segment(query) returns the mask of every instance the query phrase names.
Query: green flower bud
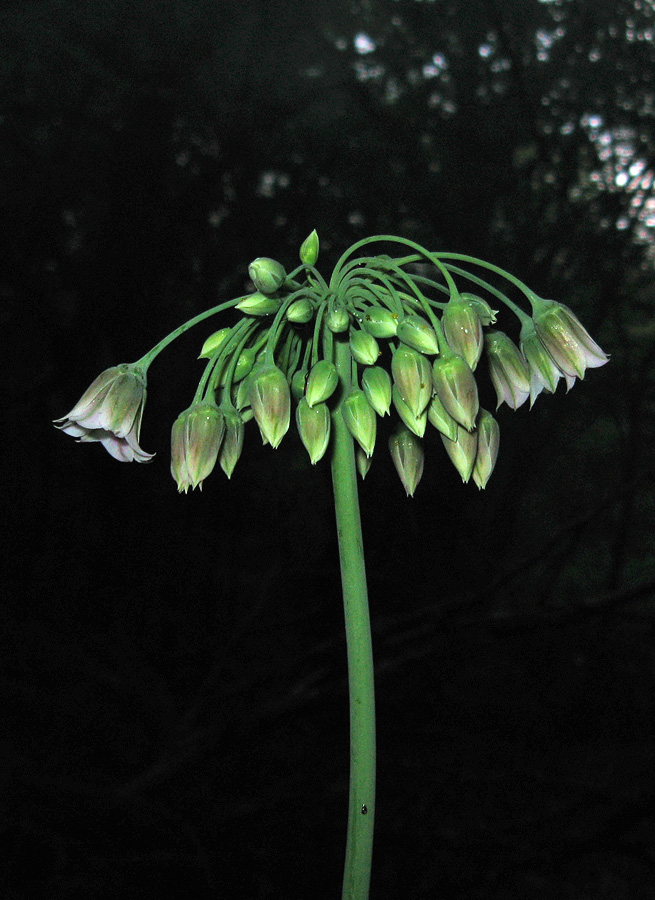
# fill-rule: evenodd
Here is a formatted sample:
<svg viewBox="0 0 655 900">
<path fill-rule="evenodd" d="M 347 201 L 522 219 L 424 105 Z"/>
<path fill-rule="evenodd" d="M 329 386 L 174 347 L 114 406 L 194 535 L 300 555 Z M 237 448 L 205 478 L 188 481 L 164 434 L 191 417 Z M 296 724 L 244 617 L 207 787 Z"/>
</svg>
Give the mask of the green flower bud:
<svg viewBox="0 0 655 900">
<path fill-rule="evenodd" d="M 308 298 L 304 297 L 298 299 L 290 304 L 286 311 L 286 317 L 288 321 L 298 324 L 305 324 L 309 322 L 313 319 L 315 310 L 313 305 Z"/>
<path fill-rule="evenodd" d="M 305 391 L 305 397 L 310 408 L 319 403 L 326 401 L 334 392 L 339 382 L 337 371 L 335 365 L 329 361 L 324 359 L 318 361 L 311 369 L 307 378 L 307 383 Z"/>
<path fill-rule="evenodd" d="M 232 383 L 236 384 L 248 375 L 252 369 L 255 361 L 256 351 L 250 348 L 245 348 L 239 355 L 233 374 Z M 229 366 L 229 362 L 223 369 L 220 380 L 220 386 L 225 385 L 227 373 Z"/>
<path fill-rule="evenodd" d="M 408 496 L 413 496 L 417 486 L 423 474 L 424 460 L 424 453 L 420 440 L 410 431 L 401 425 L 391 436 L 389 440 L 389 449 L 397 472 Z"/>
<path fill-rule="evenodd" d="M 230 479 L 234 469 L 242 451 L 244 436 L 244 420 L 240 414 L 232 409 L 228 408 L 223 410 L 225 422 L 225 435 L 221 447 L 219 458 L 220 465 L 226 475 Z"/>
<path fill-rule="evenodd" d="M 460 424 L 469 431 L 473 430 L 479 407 L 477 386 L 473 373 L 467 363 L 459 355 L 449 353 L 436 359 L 433 366 L 432 376 L 434 388 L 446 411 Z"/>
<path fill-rule="evenodd" d="M 475 462 L 473 470 L 473 480 L 479 489 L 484 489 L 492 473 L 497 459 L 499 447 L 499 427 L 496 421 L 489 412 L 481 408 L 478 415 L 476 431 L 478 436 Z"/>
<path fill-rule="evenodd" d="M 362 390 L 355 389 L 344 399 L 341 410 L 344 420 L 350 432 L 368 457 L 372 455 L 374 448 L 376 436 L 376 415 Z"/>
<path fill-rule="evenodd" d="M 498 310 L 493 310 L 490 306 L 488 302 L 474 294 L 468 293 L 460 293 L 460 299 L 468 303 L 478 315 L 483 326 L 488 326 L 495 323 Z"/>
<path fill-rule="evenodd" d="M 249 266 L 248 271 L 250 278 L 254 285 L 256 290 L 266 294 L 271 294 L 278 290 L 284 282 L 286 277 L 286 272 L 283 266 L 275 260 L 264 257 L 255 259 Z"/>
<path fill-rule="evenodd" d="M 214 468 L 225 430 L 224 416 L 214 401 L 206 401 L 195 405 L 182 412 L 172 427 L 171 446 L 171 473 L 177 483 L 179 492 L 187 492 L 188 488 L 202 487 L 202 483 Z"/>
<path fill-rule="evenodd" d="M 391 379 L 388 373 L 384 368 L 377 366 L 368 367 L 363 371 L 361 379 L 362 387 L 370 404 L 377 414 L 382 417 L 389 414 L 390 410 L 392 391 Z"/>
<path fill-rule="evenodd" d="M 405 344 L 422 353 L 431 355 L 438 353 L 438 343 L 437 336 L 434 330 L 427 320 L 420 316 L 412 314 L 405 317 L 398 323 L 397 332 L 397 337 Z"/>
<path fill-rule="evenodd" d="M 270 297 L 261 292 L 256 292 L 239 301 L 235 308 L 249 315 L 257 316 L 269 315 L 277 312 L 281 304 L 281 299 Z"/>
<path fill-rule="evenodd" d="M 476 457 L 478 436 L 476 431 L 470 432 L 458 425 L 457 438 L 453 441 L 443 434 L 441 435 L 444 446 L 452 462 L 459 473 L 464 483 L 468 482 L 473 471 Z"/>
<path fill-rule="evenodd" d="M 489 366 L 490 376 L 496 392 L 498 401 L 497 408 L 504 402 L 516 411 L 526 400 L 530 394 L 530 378 L 528 366 L 523 356 L 512 340 L 503 332 L 492 330 L 485 335 L 485 345 Z"/>
<path fill-rule="evenodd" d="M 215 332 L 206 339 L 203 345 L 198 359 L 210 359 L 220 347 L 226 338 L 230 333 L 232 329 L 229 327 L 225 327 Z"/>
<path fill-rule="evenodd" d="M 319 253 L 319 239 L 316 230 L 313 230 L 309 236 L 304 240 L 300 248 L 299 256 L 302 263 L 313 267 L 317 261 Z"/>
<path fill-rule="evenodd" d="M 483 345 L 483 333 L 480 318 L 471 304 L 458 298 L 449 300 L 443 313 L 442 320 L 442 325 L 447 342 L 452 351 L 462 357 L 469 366 L 474 371 L 481 356 Z"/>
<path fill-rule="evenodd" d="M 326 326 L 334 333 L 341 333 L 347 330 L 350 324 L 350 316 L 348 312 L 345 308 L 339 306 L 335 306 L 328 311 L 325 317 Z"/>
<path fill-rule="evenodd" d="M 361 448 L 360 446 L 357 446 L 355 455 L 357 468 L 361 478 L 364 480 L 372 464 L 372 457 L 368 457 Z"/>
<path fill-rule="evenodd" d="M 294 400 L 297 402 L 304 396 L 307 379 L 307 372 L 303 369 L 299 369 L 293 374 L 290 385 L 291 393 Z"/>
<path fill-rule="evenodd" d="M 369 306 L 360 318 L 360 324 L 364 330 L 376 338 L 387 338 L 395 336 L 397 331 L 397 321 L 398 317 L 385 307 L 377 306 Z"/>
<path fill-rule="evenodd" d="M 351 332 L 349 343 L 351 354 L 355 361 L 366 366 L 373 366 L 381 353 L 377 340 L 366 331 L 360 330 Z"/>
<path fill-rule="evenodd" d="M 395 384 L 392 389 L 392 401 L 395 409 L 407 428 L 419 437 L 423 437 L 426 428 L 427 420 L 427 410 L 424 410 L 416 417 L 413 412 L 401 395 L 398 388 Z"/>
<path fill-rule="evenodd" d="M 313 465 L 324 456 L 329 444 L 331 427 L 331 418 L 329 409 L 325 403 L 320 403 L 310 408 L 304 397 L 298 403 L 296 410 L 296 422 L 300 438 L 308 452 Z"/>
<path fill-rule="evenodd" d="M 407 404 L 413 415 L 417 417 L 425 410 L 432 394 L 432 376 L 430 363 L 423 354 L 404 344 L 400 344 L 393 354 L 392 363 L 392 373 L 395 383 L 402 398 Z"/>
<path fill-rule="evenodd" d="M 427 416 L 430 423 L 442 434 L 454 441 L 456 439 L 458 424 L 445 409 L 438 396 L 434 395 L 427 409 Z"/>
<path fill-rule="evenodd" d="M 274 365 L 261 367 L 255 372 L 251 382 L 250 391 L 250 404 L 264 442 L 269 442 L 273 448 L 277 447 L 289 428 L 290 416 L 290 395 L 289 386 L 283 372 Z"/>
</svg>

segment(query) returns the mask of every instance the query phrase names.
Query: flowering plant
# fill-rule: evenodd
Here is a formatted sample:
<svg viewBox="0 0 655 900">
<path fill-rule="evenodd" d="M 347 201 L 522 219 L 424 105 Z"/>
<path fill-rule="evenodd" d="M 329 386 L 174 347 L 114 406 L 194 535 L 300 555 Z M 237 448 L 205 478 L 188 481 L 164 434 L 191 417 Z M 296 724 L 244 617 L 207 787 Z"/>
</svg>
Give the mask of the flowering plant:
<svg viewBox="0 0 655 900">
<path fill-rule="evenodd" d="M 207 361 L 191 405 L 174 421 L 171 440 L 171 471 L 180 492 L 201 486 L 218 462 L 229 479 L 242 451 L 246 422 L 254 419 L 264 443 L 276 448 L 291 426 L 294 403 L 296 428 L 313 465 L 330 450 L 346 624 L 351 714 L 351 780 L 343 898 L 367 898 L 373 834 L 375 779 L 375 731 L 372 650 L 356 476 L 366 477 L 376 443 L 378 418 L 394 412 L 398 420 L 389 440 L 390 455 L 406 493 L 413 496 L 424 470 L 423 437 L 429 424 L 439 432 L 447 454 L 463 480 L 484 489 L 493 471 L 499 448 L 499 426 L 491 412 L 480 407 L 477 382 L 478 366 L 485 359 L 498 400 L 516 410 L 530 398 L 530 406 L 542 392 L 553 393 L 562 378 L 569 390 L 589 369 L 604 365 L 609 359 L 566 305 L 539 297 L 518 279 L 493 264 L 461 254 L 432 252 L 407 239 L 384 235 L 357 241 L 340 258 L 327 282 L 316 268 L 320 243 L 314 230 L 300 247 L 300 265 L 289 273 L 275 260 L 260 257 L 248 267 L 254 291 L 201 313 L 175 330 L 135 363 L 116 366 L 102 373 L 57 427 L 83 441 L 100 441 L 117 460 L 147 462 L 153 457 L 138 447 L 149 365 L 168 344 L 191 327 L 220 312 L 236 310 L 241 316 L 205 339 L 199 358 Z M 489 301 L 499 303 L 519 319 L 519 345 L 495 327 L 498 312 Z M 530 314 L 479 274 L 481 268 L 505 280 L 527 300 Z M 402 256 L 360 254 L 374 242 L 401 249 Z"/>
</svg>

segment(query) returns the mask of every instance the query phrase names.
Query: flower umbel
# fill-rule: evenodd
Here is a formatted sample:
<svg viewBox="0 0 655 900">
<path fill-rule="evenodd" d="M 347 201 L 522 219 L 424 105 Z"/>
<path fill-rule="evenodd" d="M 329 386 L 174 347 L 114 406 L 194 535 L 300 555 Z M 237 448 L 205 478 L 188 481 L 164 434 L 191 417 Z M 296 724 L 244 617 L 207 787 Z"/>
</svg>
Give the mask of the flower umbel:
<svg viewBox="0 0 655 900">
<path fill-rule="evenodd" d="M 79 442 L 100 442 L 113 457 L 120 461 L 148 462 L 155 455 L 144 452 L 139 446 L 140 428 L 146 397 L 146 373 L 136 364 L 122 364 L 105 370 L 97 377 L 70 412 L 54 422 L 62 424 L 56 426 L 66 433 L 78 438 Z"/>
</svg>

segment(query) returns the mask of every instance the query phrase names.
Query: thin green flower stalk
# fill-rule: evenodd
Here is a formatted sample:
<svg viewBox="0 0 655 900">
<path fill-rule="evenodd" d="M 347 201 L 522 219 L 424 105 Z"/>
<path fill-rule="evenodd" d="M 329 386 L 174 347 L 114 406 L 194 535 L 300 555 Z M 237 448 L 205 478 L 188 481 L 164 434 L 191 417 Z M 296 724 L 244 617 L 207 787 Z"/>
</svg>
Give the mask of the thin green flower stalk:
<svg viewBox="0 0 655 900">
<path fill-rule="evenodd" d="M 206 364 L 189 407 L 176 418 L 171 432 L 171 472 L 180 492 L 201 487 L 217 467 L 230 479 L 241 456 L 248 423 L 253 419 L 265 443 L 274 450 L 294 426 L 313 466 L 330 458 L 340 559 L 347 647 L 350 706 L 350 793 L 342 900 L 366 900 L 369 891 L 375 807 L 375 727 L 373 662 L 357 478 L 366 478 L 375 451 L 378 419 L 390 414 L 395 422 L 387 447 L 403 490 L 413 497 L 428 461 L 423 439 L 444 445 L 443 459 L 450 461 L 463 481 L 484 489 L 492 476 L 500 446 L 500 427 L 493 415 L 479 406 L 478 382 L 488 372 L 499 403 L 516 410 L 530 397 L 530 407 L 542 392 L 553 393 L 562 379 L 569 390 L 589 369 L 604 365 L 609 359 L 566 305 L 541 298 L 517 278 L 492 263 L 462 254 L 431 251 L 406 238 L 383 234 L 357 241 L 341 256 L 327 281 L 318 270 L 319 238 L 314 230 L 300 246 L 300 264 L 289 272 L 276 260 L 261 256 L 248 266 L 253 291 L 202 312 L 165 337 L 135 363 L 117 365 L 101 373 L 57 427 L 83 442 L 99 442 L 119 461 L 149 462 L 153 457 L 139 446 L 149 366 L 177 337 L 215 315 L 226 314 L 220 328 L 202 339 L 199 358 Z M 518 345 L 497 326 L 499 313 L 490 302 L 518 320 Z M 528 310 L 480 275 L 480 268 L 507 282 L 508 290 L 528 305 Z"/>
</svg>

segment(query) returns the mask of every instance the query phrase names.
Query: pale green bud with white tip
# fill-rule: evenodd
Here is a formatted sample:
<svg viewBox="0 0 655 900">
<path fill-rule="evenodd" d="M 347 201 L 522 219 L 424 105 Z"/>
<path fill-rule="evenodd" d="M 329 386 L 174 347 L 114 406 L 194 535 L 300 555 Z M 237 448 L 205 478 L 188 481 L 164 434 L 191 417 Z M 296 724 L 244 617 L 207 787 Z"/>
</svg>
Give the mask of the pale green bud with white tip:
<svg viewBox="0 0 655 900">
<path fill-rule="evenodd" d="M 424 454 L 421 442 L 416 435 L 402 425 L 394 431 L 389 440 L 389 448 L 394 465 L 408 497 L 413 495 L 423 474 L 424 462 Z"/>
<path fill-rule="evenodd" d="M 427 409 L 423 410 L 417 417 L 403 398 L 397 386 L 393 384 L 392 393 L 392 401 L 397 413 L 408 429 L 419 437 L 423 437 L 427 423 Z"/>
<path fill-rule="evenodd" d="M 429 422 L 442 434 L 454 441 L 456 439 L 458 424 L 445 409 L 438 396 L 434 395 L 427 409 L 427 417 Z"/>
<path fill-rule="evenodd" d="M 452 351 L 462 357 L 469 366 L 471 370 L 475 370 L 483 349 L 483 334 L 481 320 L 473 306 L 466 300 L 457 297 L 451 299 L 445 307 L 441 322 L 447 342 Z"/>
<path fill-rule="evenodd" d="M 498 424 L 491 413 L 481 408 L 478 415 L 476 430 L 478 436 L 475 462 L 472 474 L 475 483 L 479 489 L 484 489 L 494 469 L 498 455 L 500 434 Z"/>
<path fill-rule="evenodd" d="M 355 457 L 357 470 L 362 480 L 364 480 L 372 464 L 372 457 L 367 456 L 359 445 L 356 448 Z"/>
<path fill-rule="evenodd" d="M 316 264 L 319 253 L 319 239 L 316 230 L 313 230 L 307 238 L 303 242 L 300 248 L 299 254 L 301 262 L 306 265 L 313 266 Z"/>
<path fill-rule="evenodd" d="M 225 423 L 223 415 L 216 403 L 212 401 L 198 403 L 181 413 L 173 425 L 171 439 L 171 473 L 178 486 L 178 491 L 187 493 L 188 488 L 201 487 L 204 480 L 214 468 L 225 432 Z"/>
<path fill-rule="evenodd" d="M 328 360 L 323 359 L 316 362 L 310 371 L 307 380 L 305 391 L 305 397 L 310 408 L 317 404 L 325 401 L 331 397 L 339 383 L 339 379 L 336 367 L 333 363 Z"/>
<path fill-rule="evenodd" d="M 325 454 L 330 441 L 331 423 L 330 411 L 325 403 L 320 403 L 310 408 L 304 397 L 298 403 L 296 410 L 296 422 L 299 436 L 309 455 L 312 465 L 316 464 Z"/>
<path fill-rule="evenodd" d="M 460 293 L 460 299 L 470 305 L 479 317 L 482 325 L 486 327 L 495 323 L 496 321 L 498 310 L 494 310 L 486 300 L 476 295 L 469 293 Z"/>
<path fill-rule="evenodd" d="M 377 414 L 382 417 L 389 414 L 392 398 L 392 386 L 391 379 L 386 369 L 378 366 L 364 368 L 361 378 L 362 387 L 370 404 Z"/>
<path fill-rule="evenodd" d="M 458 425 L 457 435 L 454 441 L 441 434 L 442 441 L 451 461 L 459 473 L 464 483 L 468 482 L 472 474 L 476 459 L 478 436 L 476 431 L 470 432 Z"/>
<path fill-rule="evenodd" d="M 254 260 L 248 267 L 248 274 L 256 290 L 266 294 L 271 294 L 277 291 L 283 284 L 286 278 L 286 272 L 282 264 L 277 261 L 270 258 L 261 257 Z"/>
<path fill-rule="evenodd" d="M 279 309 L 281 302 L 280 298 L 270 297 L 260 291 L 254 293 L 245 297 L 237 303 L 235 308 L 248 315 L 257 316 L 271 315 Z"/>
<path fill-rule="evenodd" d="M 365 394 L 362 390 L 354 389 L 346 396 L 341 407 L 341 413 L 348 429 L 368 457 L 372 455 L 374 449 L 376 437 L 376 416 L 375 412 L 368 402 Z"/>
<path fill-rule="evenodd" d="M 363 365 L 369 366 L 373 366 L 380 355 L 380 348 L 376 339 L 367 332 L 362 330 L 356 331 L 351 331 L 349 343 L 351 355 L 355 361 Z"/>
<path fill-rule="evenodd" d="M 204 342 L 198 359 L 209 359 L 218 351 L 225 340 L 232 330 L 230 327 L 225 327 L 211 334 Z"/>
<path fill-rule="evenodd" d="M 447 412 L 461 425 L 469 431 L 473 430 L 479 407 L 477 385 L 472 371 L 464 359 L 458 355 L 450 352 L 437 358 L 433 364 L 432 375 L 434 389 Z"/>
<path fill-rule="evenodd" d="M 220 449 L 219 460 L 220 465 L 229 480 L 242 452 L 244 437 L 244 419 L 235 409 L 223 409 L 225 425 L 225 435 Z"/>
<path fill-rule="evenodd" d="M 290 421 L 290 390 L 284 373 L 274 365 L 267 365 L 254 372 L 250 386 L 250 404 L 264 442 L 270 443 L 273 448 L 277 447 L 288 430 Z"/>
<path fill-rule="evenodd" d="M 530 394 L 530 376 L 527 362 L 515 344 L 504 332 L 492 330 L 485 335 L 485 346 L 489 367 L 490 376 L 495 389 L 498 401 L 497 408 L 504 402 L 514 410 L 518 409 L 527 399 Z"/>
<path fill-rule="evenodd" d="M 397 331 L 397 337 L 405 344 L 422 353 L 430 355 L 437 354 L 439 347 L 436 332 L 429 322 L 419 315 L 412 314 L 405 317 L 398 322 Z"/>
</svg>

